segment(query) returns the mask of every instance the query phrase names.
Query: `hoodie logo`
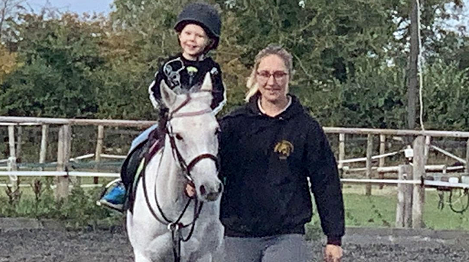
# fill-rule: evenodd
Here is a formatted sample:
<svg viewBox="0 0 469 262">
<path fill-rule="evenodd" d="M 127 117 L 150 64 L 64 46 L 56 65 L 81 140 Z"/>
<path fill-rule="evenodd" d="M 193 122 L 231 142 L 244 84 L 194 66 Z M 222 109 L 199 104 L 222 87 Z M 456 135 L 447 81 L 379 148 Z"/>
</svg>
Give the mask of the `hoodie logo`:
<svg viewBox="0 0 469 262">
<path fill-rule="evenodd" d="M 279 159 L 285 160 L 286 159 L 293 153 L 294 149 L 293 145 L 289 141 L 283 140 L 282 140 L 275 145 L 274 152 L 278 153 L 279 155 Z"/>
</svg>

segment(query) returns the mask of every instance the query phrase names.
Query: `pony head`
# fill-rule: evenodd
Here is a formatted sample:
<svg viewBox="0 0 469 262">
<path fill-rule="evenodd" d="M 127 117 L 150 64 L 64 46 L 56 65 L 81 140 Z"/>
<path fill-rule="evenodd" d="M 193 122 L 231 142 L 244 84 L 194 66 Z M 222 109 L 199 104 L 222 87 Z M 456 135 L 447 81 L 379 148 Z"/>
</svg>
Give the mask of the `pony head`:
<svg viewBox="0 0 469 262">
<path fill-rule="evenodd" d="M 218 177 L 218 140 L 219 126 L 214 114 L 210 107 L 212 99 L 212 86 L 210 74 L 208 72 L 203 83 L 199 90 L 192 93 L 182 94 L 177 94 L 173 91 L 162 81 L 160 87 L 163 102 L 169 110 L 169 115 L 167 123 L 166 145 L 170 145 L 173 152 L 174 159 L 180 169 L 180 176 L 187 179 L 194 184 L 198 198 L 202 201 L 213 201 L 217 200 L 223 189 L 222 184 Z"/>
</svg>

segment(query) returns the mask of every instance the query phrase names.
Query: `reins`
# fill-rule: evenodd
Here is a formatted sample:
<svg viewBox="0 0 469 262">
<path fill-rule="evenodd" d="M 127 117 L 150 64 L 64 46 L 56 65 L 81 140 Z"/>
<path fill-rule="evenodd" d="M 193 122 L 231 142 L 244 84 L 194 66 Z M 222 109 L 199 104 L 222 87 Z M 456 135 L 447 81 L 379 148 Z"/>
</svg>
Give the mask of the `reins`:
<svg viewBox="0 0 469 262">
<path fill-rule="evenodd" d="M 145 200 L 148 208 L 155 219 L 162 224 L 166 225 L 171 232 L 172 236 L 174 260 L 177 262 L 181 262 L 181 242 L 187 242 L 191 237 L 194 231 L 195 223 L 201 212 L 203 206 L 203 202 L 199 204 L 199 201 L 197 197 L 189 198 L 178 218 L 174 221 L 170 220 L 164 213 L 157 198 L 155 183 L 155 202 L 162 219 L 157 214 L 151 205 L 149 199 L 146 184 L 146 174 L 145 169 L 151 158 L 154 154 L 153 150 L 157 150 L 154 145 L 145 155 L 144 160 L 144 166 L 141 174 Z M 209 109 L 194 112 L 176 113 L 182 108 L 190 102 L 191 98 L 189 94 L 187 94 L 186 99 L 176 108 L 172 111 L 168 117 L 168 127 L 166 133 L 168 136 L 173 156 L 177 161 L 185 178 L 191 183 L 193 184 L 193 180 L 190 173 L 192 169 L 197 163 L 206 158 L 213 160 L 216 164 L 217 170 L 219 165 L 218 158 L 212 154 L 207 153 L 199 155 L 187 164 L 177 147 L 170 120 L 177 117 L 186 117 L 195 116 L 213 112 Z M 193 221 L 187 224 L 180 223 L 189 206 L 194 198 L 194 202 Z M 180 229 L 191 227 L 188 235 L 184 238 Z M 161 154 L 162 159 L 163 154 Z"/>
</svg>

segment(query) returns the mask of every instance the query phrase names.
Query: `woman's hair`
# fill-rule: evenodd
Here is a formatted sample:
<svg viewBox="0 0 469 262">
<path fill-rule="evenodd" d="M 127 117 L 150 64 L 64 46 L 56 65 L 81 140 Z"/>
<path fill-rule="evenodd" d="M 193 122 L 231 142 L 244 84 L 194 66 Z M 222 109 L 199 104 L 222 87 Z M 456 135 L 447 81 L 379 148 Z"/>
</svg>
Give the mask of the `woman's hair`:
<svg viewBox="0 0 469 262">
<path fill-rule="evenodd" d="M 247 81 L 247 85 L 248 91 L 245 98 L 245 101 L 248 102 L 251 97 L 258 94 L 259 90 L 258 84 L 256 80 L 256 76 L 259 65 L 262 59 L 270 55 L 276 55 L 282 59 L 284 63 L 288 70 L 289 78 L 291 79 L 293 72 L 292 59 L 292 55 L 282 47 L 278 45 L 270 44 L 265 48 L 263 49 L 256 55 L 253 68 L 250 76 Z"/>
</svg>

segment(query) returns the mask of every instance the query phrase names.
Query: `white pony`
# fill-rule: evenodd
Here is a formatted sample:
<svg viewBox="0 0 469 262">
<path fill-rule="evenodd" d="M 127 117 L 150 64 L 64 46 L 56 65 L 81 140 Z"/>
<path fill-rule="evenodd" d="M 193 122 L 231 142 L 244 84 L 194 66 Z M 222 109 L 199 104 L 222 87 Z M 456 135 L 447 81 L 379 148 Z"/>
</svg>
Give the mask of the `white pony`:
<svg viewBox="0 0 469 262">
<path fill-rule="evenodd" d="M 137 187 L 133 212 L 127 212 L 127 228 L 129 239 L 133 248 L 136 262 L 168 262 L 175 261 L 210 262 L 222 243 L 224 228 L 219 220 L 220 197 L 222 190 L 222 184 L 218 177 L 217 157 L 218 149 L 217 133 L 219 132 L 219 126 L 210 107 L 212 98 L 211 94 L 212 86 L 208 73 L 199 92 L 188 94 L 177 95 L 162 81 L 160 88 L 163 102 L 169 110 L 169 115 L 165 140 L 165 146 L 151 159 L 145 159 L 148 161 Z M 185 188 L 188 182 L 195 186 L 196 196 L 193 200 L 185 194 Z"/>
</svg>

